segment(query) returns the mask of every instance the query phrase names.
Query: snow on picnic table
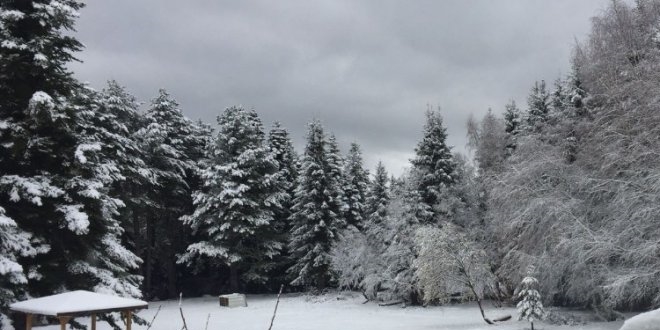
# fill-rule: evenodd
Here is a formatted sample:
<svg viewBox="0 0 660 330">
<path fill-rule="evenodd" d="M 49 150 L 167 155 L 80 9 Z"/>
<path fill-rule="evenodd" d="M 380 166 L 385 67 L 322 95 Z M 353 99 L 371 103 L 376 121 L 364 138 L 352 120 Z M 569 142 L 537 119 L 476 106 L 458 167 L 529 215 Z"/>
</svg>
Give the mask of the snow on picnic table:
<svg viewBox="0 0 660 330">
<path fill-rule="evenodd" d="M 273 330 L 410 330 L 423 329 L 444 330 L 518 330 L 529 329 L 529 323 L 513 319 L 496 325 L 487 325 L 481 318 L 476 304 L 471 303 L 452 306 L 432 307 L 410 307 L 390 306 L 382 307 L 372 303 L 362 304 L 363 298 L 358 294 L 341 295 L 346 300 L 337 300 L 338 294 L 330 294 L 322 296 L 294 295 L 283 295 L 280 302 Z M 218 297 L 211 297 L 184 299 L 182 305 L 189 330 L 205 330 L 206 318 L 210 314 L 208 330 L 267 330 L 271 319 L 276 300 L 276 295 L 247 295 L 248 307 L 238 307 L 234 308 L 220 307 Z M 161 310 L 153 324 L 152 330 L 181 329 L 182 323 L 178 308 L 178 301 L 151 302 L 148 310 L 141 311 L 137 314 L 150 322 L 161 304 Z M 572 329 L 577 330 L 618 330 L 623 322 L 608 322 L 606 323 L 593 323 L 581 326 L 554 326 L 535 322 L 535 329 L 544 330 Z M 509 314 L 515 317 L 515 308 L 499 308 L 489 307 L 485 313 L 492 318 Z M 98 330 L 110 330 L 109 325 L 100 322 Z M 34 328 L 44 330 L 58 330 L 57 326 Z M 147 326 L 138 326 L 134 324 L 133 329 L 144 330 Z M 89 320 L 77 319 L 85 324 Z"/>
</svg>

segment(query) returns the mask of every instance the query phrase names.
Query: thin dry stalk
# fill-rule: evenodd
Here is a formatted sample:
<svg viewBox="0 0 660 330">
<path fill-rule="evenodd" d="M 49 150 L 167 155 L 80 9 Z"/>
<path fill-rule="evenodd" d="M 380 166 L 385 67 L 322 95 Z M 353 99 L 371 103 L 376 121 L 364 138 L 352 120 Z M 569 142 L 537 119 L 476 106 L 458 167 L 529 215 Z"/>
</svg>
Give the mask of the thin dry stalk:
<svg viewBox="0 0 660 330">
<path fill-rule="evenodd" d="M 181 317 L 183 321 L 183 325 L 182 330 L 188 330 L 185 317 L 184 316 L 182 308 L 182 293 L 180 293 L 179 308 Z"/>
<path fill-rule="evenodd" d="M 151 329 L 152 325 L 159 313 L 162 307 L 162 305 L 159 305 L 159 306 L 156 313 L 155 314 L 151 321 L 152 322 L 149 322 L 148 328 L 145 330 L 147 330 Z"/>
<path fill-rule="evenodd" d="M 268 330 L 271 330 L 272 328 L 278 307 L 283 288 L 284 285 L 282 284 L 280 288 L 279 292 L 277 296 L 277 299 L 273 315 L 271 319 L 271 322 L 269 327 Z"/>
</svg>

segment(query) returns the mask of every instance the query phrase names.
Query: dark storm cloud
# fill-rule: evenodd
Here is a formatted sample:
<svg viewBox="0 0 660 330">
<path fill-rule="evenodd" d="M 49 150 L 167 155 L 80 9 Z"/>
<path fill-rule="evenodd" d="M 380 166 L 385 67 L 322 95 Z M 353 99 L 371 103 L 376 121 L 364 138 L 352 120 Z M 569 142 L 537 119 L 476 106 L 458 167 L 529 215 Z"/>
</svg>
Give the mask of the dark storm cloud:
<svg viewBox="0 0 660 330">
<path fill-rule="evenodd" d="M 428 104 L 441 107 L 452 145 L 462 151 L 465 144 L 465 122 L 470 112 L 480 117 L 490 106 L 498 113 L 512 97 L 524 108 L 526 94 L 534 80 L 551 80 L 568 71 L 570 51 L 575 38 L 584 38 L 589 28 L 589 19 L 607 4 L 605 0 L 517 1 L 209 1 L 115 0 L 111 1 L 89 1 L 79 20 L 77 37 L 88 47 L 79 56 L 85 63 L 72 66 L 78 77 L 101 89 L 106 79 L 116 79 L 143 101 L 151 100 L 158 88 L 166 88 L 178 100 L 189 117 L 213 123 L 218 113 L 227 106 L 238 104 L 256 108 L 267 126 L 276 119 L 290 129 L 300 151 L 307 124 L 312 118 L 321 119 L 328 130 L 334 132 L 344 147 L 354 140 L 362 145 L 370 168 L 381 158 L 393 173 L 400 173 L 410 157 L 420 134 Z"/>
</svg>

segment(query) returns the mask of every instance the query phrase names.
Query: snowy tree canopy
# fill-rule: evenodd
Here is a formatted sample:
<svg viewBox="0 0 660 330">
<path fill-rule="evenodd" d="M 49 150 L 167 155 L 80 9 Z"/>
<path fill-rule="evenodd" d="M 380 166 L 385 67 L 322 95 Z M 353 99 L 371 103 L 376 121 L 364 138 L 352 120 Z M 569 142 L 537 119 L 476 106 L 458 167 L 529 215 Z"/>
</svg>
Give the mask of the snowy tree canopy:
<svg viewBox="0 0 660 330">
<path fill-rule="evenodd" d="M 415 150 L 415 158 L 411 160 L 414 169 L 418 176 L 418 191 L 422 198 L 422 202 L 432 209 L 441 199 L 442 189 L 454 183 L 454 166 L 452 158 L 451 149 L 447 144 L 447 134 L 439 111 L 428 110 L 426 114 L 426 122 L 424 126 L 422 139 L 418 144 Z M 433 221 L 432 218 L 426 218 L 422 221 L 429 222 Z"/>
<path fill-rule="evenodd" d="M 292 285 L 324 287 L 329 284 L 330 278 L 329 268 L 331 263 L 329 253 L 333 242 L 337 240 L 339 230 L 345 227 L 345 222 L 342 216 L 344 210 L 341 189 L 341 164 L 336 144 L 328 139 L 320 122 L 315 121 L 309 124 L 306 147 L 302 158 L 297 187 L 295 193 L 293 212 L 291 216 L 292 228 L 288 247 L 295 264 L 288 270 L 293 279 Z"/>
<path fill-rule="evenodd" d="M 195 231 L 200 234 L 201 240 L 190 244 L 178 261 L 192 264 L 197 256 L 211 259 L 213 263 L 227 265 L 242 273 L 245 280 L 263 282 L 269 260 L 280 253 L 282 244 L 275 239 L 275 232 L 272 227 L 275 209 L 279 208 L 284 191 L 279 190 L 278 181 L 278 164 L 266 143 L 262 125 L 255 111 L 233 106 L 226 109 L 218 119 L 219 131 L 213 145 L 208 149 L 209 159 L 207 167 L 202 171 L 203 189 L 194 195 L 195 212 L 183 221 Z M 235 290 L 238 279 L 232 278 L 232 285 Z"/>
</svg>

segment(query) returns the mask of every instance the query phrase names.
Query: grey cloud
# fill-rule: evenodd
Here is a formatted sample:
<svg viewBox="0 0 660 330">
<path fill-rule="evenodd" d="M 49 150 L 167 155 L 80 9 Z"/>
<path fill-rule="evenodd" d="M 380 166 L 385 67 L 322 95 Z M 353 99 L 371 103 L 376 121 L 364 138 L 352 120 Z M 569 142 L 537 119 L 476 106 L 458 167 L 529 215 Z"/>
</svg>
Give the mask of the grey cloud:
<svg viewBox="0 0 660 330">
<path fill-rule="evenodd" d="M 449 142 L 459 151 L 464 150 L 465 140 L 464 124 L 470 112 L 480 117 L 490 106 L 498 113 L 511 97 L 524 107 L 526 94 L 534 80 L 552 80 L 569 69 L 569 57 L 574 38 L 584 38 L 589 28 L 589 18 L 606 5 L 608 0 L 562 1 L 511 0 L 507 1 L 348 1 L 195 1 L 118 0 L 114 1 L 90 1 L 81 14 L 77 36 L 87 47 L 79 56 L 85 63 L 71 65 L 78 77 L 100 88 L 106 80 L 112 78 L 127 86 L 141 101 L 149 101 L 159 88 L 166 88 L 175 96 L 188 116 L 213 123 L 220 110 L 237 103 L 257 109 L 267 126 L 277 119 L 292 131 L 297 146 L 301 151 L 307 122 L 313 118 L 320 118 L 345 147 L 354 140 L 362 145 L 370 168 L 381 158 L 392 173 L 401 173 L 420 136 L 427 104 L 441 106 L 450 137 Z"/>
</svg>

